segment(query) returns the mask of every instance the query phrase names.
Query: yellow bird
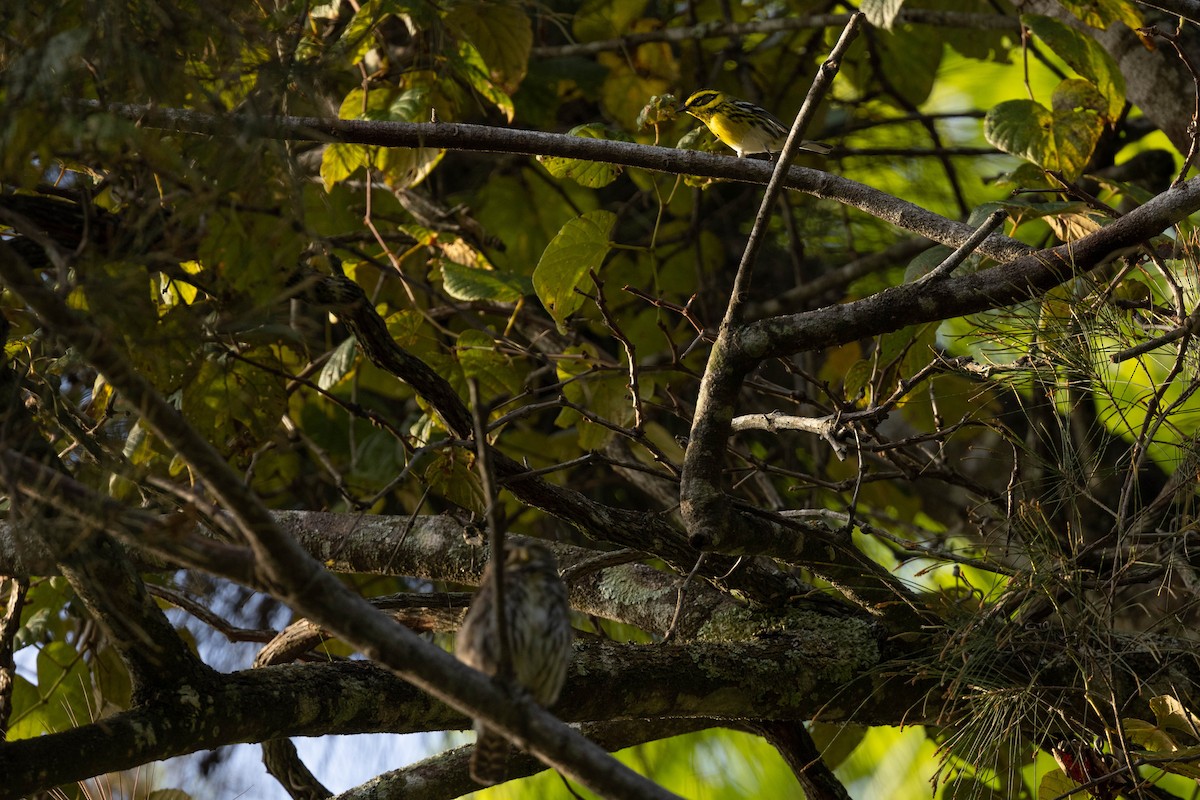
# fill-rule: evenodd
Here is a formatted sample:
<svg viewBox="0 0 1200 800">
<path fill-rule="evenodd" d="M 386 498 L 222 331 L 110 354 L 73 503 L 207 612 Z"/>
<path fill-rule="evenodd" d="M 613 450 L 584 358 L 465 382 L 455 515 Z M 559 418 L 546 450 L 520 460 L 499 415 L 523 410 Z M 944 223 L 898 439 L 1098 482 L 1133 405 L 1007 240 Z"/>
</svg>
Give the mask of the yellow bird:
<svg viewBox="0 0 1200 800">
<path fill-rule="evenodd" d="M 759 106 L 712 89 L 702 89 L 692 94 L 676 111 L 687 113 L 703 122 L 718 139 L 736 151 L 738 157 L 756 153 L 767 153 L 772 155 L 781 151 L 786 141 L 789 131 L 774 115 Z M 820 142 L 804 140 L 800 145 L 801 149 L 820 154 L 827 154 L 832 150 L 831 146 Z"/>
</svg>

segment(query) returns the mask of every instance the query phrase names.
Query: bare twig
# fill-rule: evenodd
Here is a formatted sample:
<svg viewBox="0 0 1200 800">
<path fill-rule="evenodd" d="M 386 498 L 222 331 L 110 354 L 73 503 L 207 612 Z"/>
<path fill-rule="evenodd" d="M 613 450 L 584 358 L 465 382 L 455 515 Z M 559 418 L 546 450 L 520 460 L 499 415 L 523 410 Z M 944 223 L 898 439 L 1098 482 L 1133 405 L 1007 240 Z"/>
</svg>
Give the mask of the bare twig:
<svg viewBox="0 0 1200 800">
<path fill-rule="evenodd" d="M 992 212 L 970 237 L 942 262 L 925 275 L 913 282 L 919 284 L 929 281 L 945 279 L 989 236 L 1000 226 L 1007 214 L 1005 210 L 999 209 Z"/>
<path fill-rule="evenodd" d="M 819 435 L 828 442 L 839 460 L 844 460 L 846 453 L 846 444 L 837 438 L 837 433 L 842 428 L 841 415 L 833 415 L 820 418 L 815 418 L 785 415 L 779 412 L 774 412 L 748 414 L 734 418 L 731 423 L 731 431 L 736 432 L 744 430 L 760 429 L 775 432 L 786 430 L 797 430 Z"/>
<path fill-rule="evenodd" d="M 594 300 L 608 328 L 621 344 L 625 350 L 628 362 L 629 387 L 634 416 L 633 429 L 635 436 L 640 437 L 643 430 L 644 419 L 638 379 L 638 365 L 636 355 L 636 347 L 621 329 L 619 325 L 609 312 L 603 291 L 604 284 L 594 270 L 589 270 L 589 274 L 596 288 L 596 296 Z"/>
<path fill-rule="evenodd" d="M 767 229 L 767 224 L 782 188 L 788 165 L 801 145 L 804 133 L 820 102 L 840 67 L 840 60 L 857 35 L 859 26 L 866 16 L 857 12 L 851 16 L 835 46 L 821 66 L 793 123 L 786 142 L 778 158 L 764 194 L 755 223 L 748 238 L 735 278 L 722 329 L 741 322 L 750 293 L 754 262 Z"/>
<path fill-rule="evenodd" d="M 505 609 L 505 583 L 504 522 L 499 513 L 498 500 L 491 467 L 490 450 L 486 437 L 486 423 L 488 412 L 480 396 L 477 380 L 472 375 L 467 381 L 473 422 L 476 451 L 476 467 L 484 497 L 489 553 L 493 583 L 492 625 L 496 635 L 496 678 L 506 682 L 512 679 L 512 668 L 509 645 L 509 634 Z"/>
</svg>

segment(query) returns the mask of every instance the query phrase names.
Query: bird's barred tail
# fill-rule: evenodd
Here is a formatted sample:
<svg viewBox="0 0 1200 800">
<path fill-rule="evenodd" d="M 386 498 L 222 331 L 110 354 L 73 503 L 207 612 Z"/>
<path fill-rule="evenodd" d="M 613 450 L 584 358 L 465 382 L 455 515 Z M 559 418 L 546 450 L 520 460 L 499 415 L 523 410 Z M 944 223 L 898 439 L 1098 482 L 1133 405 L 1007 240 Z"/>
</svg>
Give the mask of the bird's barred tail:
<svg viewBox="0 0 1200 800">
<path fill-rule="evenodd" d="M 510 747 L 508 742 L 504 737 L 484 728 L 479 734 L 469 765 L 471 779 L 482 785 L 489 786 L 502 782 L 506 778 L 507 761 Z"/>
</svg>

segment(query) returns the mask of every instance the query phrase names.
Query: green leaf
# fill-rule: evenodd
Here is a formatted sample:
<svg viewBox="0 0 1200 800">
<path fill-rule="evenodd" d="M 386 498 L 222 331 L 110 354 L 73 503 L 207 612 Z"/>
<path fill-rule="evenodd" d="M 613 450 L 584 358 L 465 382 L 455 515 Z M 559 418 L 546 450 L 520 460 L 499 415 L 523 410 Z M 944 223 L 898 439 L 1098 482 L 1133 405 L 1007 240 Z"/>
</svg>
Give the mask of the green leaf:
<svg viewBox="0 0 1200 800">
<path fill-rule="evenodd" d="M 242 448 L 255 447 L 275 429 L 287 404 L 287 398 L 282 379 L 260 368 L 254 361 L 276 365 L 278 360 L 270 348 L 256 348 L 242 353 L 247 360 L 206 360 L 196 378 L 183 389 L 180 411 L 208 437 L 219 443 L 226 439 Z"/>
<path fill-rule="evenodd" d="M 460 335 L 456 344 L 456 353 L 464 375 L 469 378 L 473 377 L 477 379 L 483 396 L 494 398 L 500 396 L 514 396 L 520 392 L 525 373 L 515 367 L 512 358 L 500 352 L 493 337 L 481 331 L 469 330 Z"/>
<path fill-rule="evenodd" d="M 511 123 L 515 115 L 515 109 L 511 97 L 493 82 L 486 63 L 474 45 L 466 41 L 460 41 L 456 54 L 448 54 L 448 59 L 458 76 L 480 95 L 503 113 Z"/>
<path fill-rule="evenodd" d="M 1068 79 L 1059 83 L 1053 92 L 1051 106 L 1055 112 L 1081 111 L 1090 110 L 1095 112 L 1099 115 L 1104 115 L 1107 111 L 1107 102 L 1095 85 L 1088 81 L 1081 79 Z"/>
<path fill-rule="evenodd" d="M 357 341 L 354 336 L 350 336 L 337 347 L 323 366 L 317 378 L 317 384 L 321 389 L 328 390 L 338 383 L 353 370 L 357 356 Z"/>
<path fill-rule="evenodd" d="M 569 178 L 586 187 L 599 188 L 608 185 L 624 170 L 621 165 L 559 157 L 539 156 L 538 160 L 555 178 Z M 609 130 L 599 123 L 589 123 L 572 129 L 567 134 L 584 138 L 607 140 L 614 138 L 627 141 L 626 137 L 609 136 Z"/>
<path fill-rule="evenodd" d="M 446 259 L 439 259 L 438 263 L 442 272 L 444 288 L 449 295 L 458 300 L 473 301 L 515 302 L 524 296 L 533 293 L 532 281 L 527 277 L 499 271 L 468 266 Z"/>
<path fill-rule="evenodd" d="M 836 769 L 858 746 L 866 736 L 867 728 L 859 725 L 812 722 L 809 726 L 810 735 L 820 752 L 822 760 L 829 769 Z"/>
<path fill-rule="evenodd" d="M 360 5 L 338 41 L 350 63 L 359 62 L 376 43 L 372 33 L 375 27 L 394 14 L 404 12 L 404 8 L 394 0 L 368 0 Z"/>
<path fill-rule="evenodd" d="M 567 318 L 582 306 L 585 298 L 575 290 L 587 279 L 589 270 L 599 270 L 610 249 L 610 236 L 616 221 L 616 215 L 603 209 L 589 212 L 567 222 L 546 248 L 533 274 L 533 285 L 538 296 L 561 330 Z"/>
<path fill-rule="evenodd" d="M 1085 167 L 1105 125 L 1098 115 L 1091 111 L 1052 111 L 1031 100 L 1010 100 L 990 109 L 985 119 L 984 132 L 989 143 L 1006 152 L 1026 159 L 1046 169 L 1061 172 L 1069 181 L 1077 178 Z"/>
<path fill-rule="evenodd" d="M 433 170 L 442 159 L 446 151 L 434 148 L 383 148 L 376 164 L 388 186 L 394 189 L 412 188 L 421 183 Z"/>
<path fill-rule="evenodd" d="M 613 38 L 622 34 L 636 20 L 641 16 L 647 4 L 647 0 L 585 0 L 573 18 L 573 32 L 576 40 L 582 42 Z"/>
<path fill-rule="evenodd" d="M 1060 4 L 1089 27 L 1105 30 L 1113 21 L 1119 21 L 1135 31 L 1144 26 L 1145 22 L 1138 8 L 1126 0 L 1060 0 Z"/>
<path fill-rule="evenodd" d="M 1044 775 L 1038 789 L 1038 800 L 1054 800 L 1059 797 L 1068 800 L 1089 800 L 1091 793 L 1084 789 L 1076 789 L 1077 784 L 1073 781 L 1060 769 L 1054 769 Z"/>
<path fill-rule="evenodd" d="M 1196 780 L 1200 780 L 1200 747 L 1194 746 L 1185 748 L 1180 748 L 1171 752 L 1172 760 L 1155 761 L 1155 766 L 1173 774 L 1181 775 Z"/>
<path fill-rule="evenodd" d="M 863 359 L 854 363 L 845 375 L 843 390 L 848 400 L 852 402 L 858 398 L 859 394 L 868 389 L 868 384 L 874 373 L 874 366 L 870 360 Z"/>
<path fill-rule="evenodd" d="M 636 120 L 636 127 L 640 131 L 659 124 L 664 124 L 678 118 L 679 114 L 676 110 L 680 104 L 680 100 L 673 94 L 653 95 L 639 113 Z"/>
<path fill-rule="evenodd" d="M 425 122 L 430 119 L 429 87 L 419 86 L 400 92 L 374 91 L 367 97 L 367 110 L 351 114 L 354 109 L 362 109 L 361 89 L 348 94 L 339 113 L 344 118 L 357 118 L 384 121 L 413 122 Z M 365 149 L 364 163 L 373 163 L 387 184 L 394 189 L 411 188 L 421 183 L 442 160 L 445 151 L 438 148 L 373 148 Z"/>
<path fill-rule="evenodd" d="M 1125 85 L 1124 78 L 1115 61 L 1096 40 L 1052 18 L 1038 15 L 1022 15 L 1021 22 L 1079 74 L 1093 83 L 1107 102 L 1106 121 L 1113 121 L 1119 117 L 1125 102 Z"/>
<path fill-rule="evenodd" d="M 12 694 L 12 711 L 7 737 L 9 741 L 36 737 L 52 731 L 47 715 L 47 709 L 38 692 L 38 687 L 22 676 L 18 674 L 14 676 Z"/>
<path fill-rule="evenodd" d="M 510 96 L 515 91 L 526 75 L 532 43 L 533 33 L 529 16 L 516 4 L 486 1 L 460 3 L 453 6 L 445 17 L 445 23 L 455 34 L 470 41 L 478 51 L 488 68 L 490 80 Z"/>
<path fill-rule="evenodd" d="M 1127 737 L 1140 748 L 1151 751 L 1175 751 L 1178 746 L 1169 734 L 1161 728 L 1147 721 L 1135 718 L 1127 718 L 1122 720 L 1122 727 Z"/>
<path fill-rule="evenodd" d="M 563 385 L 562 392 L 570 402 L 587 409 L 602 419 L 621 425 L 629 425 L 633 420 L 633 410 L 628 383 L 628 375 L 624 372 L 599 369 L 594 355 L 588 347 L 567 349 L 564 354 L 581 356 L 576 359 L 563 359 L 558 362 L 557 375 Z M 614 433 L 611 429 L 584 418 L 573 409 L 564 409 L 556 419 L 555 424 L 562 428 L 575 427 L 578 446 L 584 450 L 600 449 Z"/>
<path fill-rule="evenodd" d="M 93 717 L 87 700 L 92 684 L 89 669 L 81 654 L 72 645 L 56 641 L 45 644 L 37 655 L 37 692 L 45 706 L 45 721 L 50 731 L 62 731 L 90 721 Z"/>
<path fill-rule="evenodd" d="M 474 453 L 455 450 L 447 451 L 443 450 L 427 458 L 421 459 L 414 468 L 435 492 L 439 493 L 447 501 L 470 511 L 482 513 L 486 505 L 477 471 L 473 469 Z"/>
<path fill-rule="evenodd" d="M 1200 729 L 1200 717 L 1181 703 L 1176 697 L 1169 695 L 1159 695 L 1150 699 L 1149 704 L 1159 725 L 1164 728 L 1177 730 L 1195 736 Z"/>
<path fill-rule="evenodd" d="M 867 19 L 875 28 L 891 31 L 895 20 L 903 5 L 904 0 L 863 0 L 859 9 L 865 14 Z"/>
<path fill-rule="evenodd" d="M 929 98 L 941 63 L 944 48 L 942 40 L 929 28 L 900 25 L 889 32 L 878 34 L 879 71 L 887 76 L 891 86 L 910 106 L 920 106 Z M 889 93 L 882 98 L 896 105 Z M 863 75 L 871 82 L 876 81 L 873 76 Z"/>
<path fill-rule="evenodd" d="M 106 703 L 110 703 L 119 708 L 125 709 L 129 708 L 131 701 L 132 684 L 127 669 L 116 652 L 111 647 L 100 650 L 92 665 L 96 682 Z"/>
</svg>

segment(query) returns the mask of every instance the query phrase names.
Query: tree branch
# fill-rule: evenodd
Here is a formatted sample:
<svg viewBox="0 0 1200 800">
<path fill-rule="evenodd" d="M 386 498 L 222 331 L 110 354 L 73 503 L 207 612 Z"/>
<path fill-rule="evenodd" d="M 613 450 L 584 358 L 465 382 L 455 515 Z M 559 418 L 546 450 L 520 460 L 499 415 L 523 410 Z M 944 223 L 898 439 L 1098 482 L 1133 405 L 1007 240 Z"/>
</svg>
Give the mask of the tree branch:
<svg viewBox="0 0 1200 800">
<path fill-rule="evenodd" d="M 413 123 L 297 117 L 220 116 L 187 110 L 124 104 L 101 105 L 90 101 L 83 108 L 134 120 L 145 126 L 187 133 L 222 136 L 249 134 L 293 141 L 340 142 L 392 147 L 429 147 L 456 150 L 554 156 L 617 164 L 670 174 L 686 174 L 766 185 L 774 168 L 771 163 L 694 151 L 526 130 L 454 123 Z M 791 166 L 784 187 L 853 207 L 891 224 L 954 248 L 968 240 L 974 231 L 970 226 L 946 218 L 858 182 L 813 169 Z M 995 233 L 981 244 L 978 251 L 1003 263 L 1031 251 L 1028 245 Z"/>
</svg>

